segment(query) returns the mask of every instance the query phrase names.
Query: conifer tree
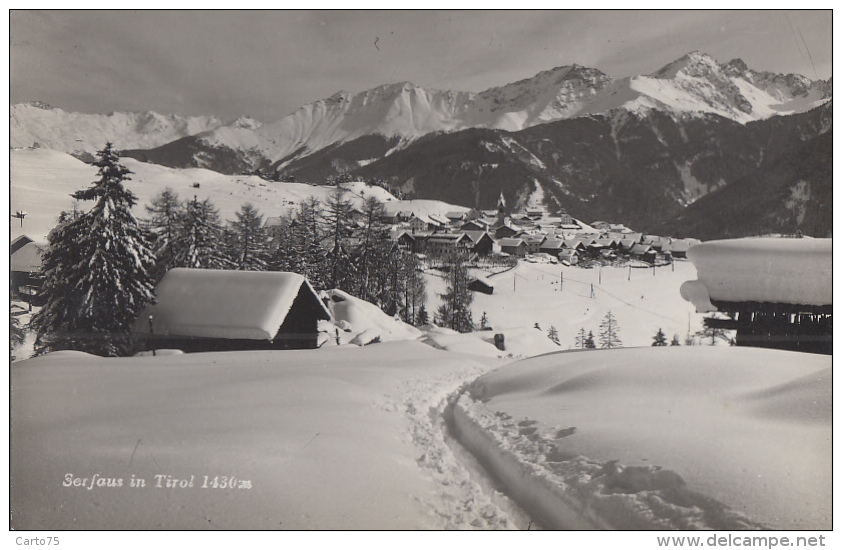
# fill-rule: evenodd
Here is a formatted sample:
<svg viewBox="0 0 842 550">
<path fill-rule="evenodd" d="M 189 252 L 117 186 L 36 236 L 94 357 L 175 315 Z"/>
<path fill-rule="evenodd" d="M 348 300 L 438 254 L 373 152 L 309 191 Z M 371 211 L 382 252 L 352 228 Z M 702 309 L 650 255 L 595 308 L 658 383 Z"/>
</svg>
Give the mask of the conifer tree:
<svg viewBox="0 0 842 550">
<path fill-rule="evenodd" d="M 297 273 L 305 276 L 316 289 L 328 289 L 328 270 L 327 251 L 318 241 L 318 213 L 319 203 L 315 200 L 308 200 L 301 204 L 296 212 L 282 216 L 282 224 L 277 230 L 277 246 L 270 256 L 268 263 L 268 269 L 275 271 L 285 271 Z"/>
<path fill-rule="evenodd" d="M 480 320 L 480 325 L 479 329 L 482 330 L 486 330 L 490 328 L 489 326 L 489 322 L 486 311 L 483 311 L 483 313 Z"/>
<path fill-rule="evenodd" d="M 653 339 L 652 346 L 667 346 L 667 342 L 666 335 L 660 327 L 657 332 Z"/>
<path fill-rule="evenodd" d="M 235 215 L 236 219 L 229 224 L 230 238 L 228 255 L 232 260 L 237 270 L 261 271 L 267 269 L 268 247 L 269 238 L 263 225 L 263 217 L 253 205 L 246 202 Z"/>
<path fill-rule="evenodd" d="M 585 341 L 584 346 L 585 349 L 596 349 L 596 345 L 594 337 L 592 331 L 589 331 L 588 335 Z"/>
<path fill-rule="evenodd" d="M 389 281 L 391 293 L 397 305 L 397 310 L 405 322 L 411 323 L 418 309 L 427 299 L 425 278 L 421 275 L 419 260 L 415 254 L 400 249 L 388 240 L 383 243 L 390 243 L 391 257 L 384 258 L 377 266 L 373 266 L 375 272 L 381 270 L 383 266 L 394 264 L 395 268 L 394 273 L 395 277 Z"/>
<path fill-rule="evenodd" d="M 474 331 L 474 326 L 470 307 L 473 297 L 468 287 L 468 273 L 463 254 L 456 253 L 450 256 L 450 262 L 449 270 L 445 278 L 447 286 L 446 292 L 441 295 L 442 303 L 437 313 L 444 325 L 452 329 L 462 333 Z"/>
<path fill-rule="evenodd" d="M 608 311 L 600 325 L 600 331 L 599 335 L 600 345 L 603 348 L 609 348 L 622 347 L 622 343 L 619 337 L 619 328 L 616 320 L 611 311 Z"/>
<path fill-rule="evenodd" d="M 548 338 L 557 345 L 560 345 L 560 343 L 557 329 L 553 326 L 551 326 L 548 330 Z"/>
<path fill-rule="evenodd" d="M 217 210 L 208 198 L 200 202 L 195 196 L 186 205 L 173 246 L 174 253 L 172 267 L 179 267 L 215 269 L 224 269 L 232 267 L 233 263 L 227 258 L 222 247 L 223 239 L 223 231 Z"/>
<path fill-rule="evenodd" d="M 343 271 L 342 266 L 350 266 L 350 259 L 343 245 L 343 241 L 349 236 L 352 207 L 351 202 L 345 198 L 345 190 L 337 186 L 328 197 L 324 211 L 324 238 L 328 245 L 329 251 L 330 274 L 328 283 L 330 288 L 341 288 L 343 279 L 347 279 L 351 274 L 347 271 Z"/>
<path fill-rule="evenodd" d="M 130 352 L 129 330 L 140 310 L 153 299 L 153 271 L 155 260 L 138 222 L 130 211 L 137 197 L 123 185 L 131 172 L 119 163 L 119 158 L 110 142 L 97 154 L 98 179 L 90 187 L 72 194 L 75 199 L 95 202 L 89 211 L 54 228 L 48 238 L 48 247 L 43 257 L 42 268 L 45 278 L 41 291 L 45 304 L 30 323 L 36 333 L 35 354 L 64 349 L 73 349 L 106 356 L 122 355 Z"/>
<path fill-rule="evenodd" d="M 425 304 L 422 303 L 418 311 L 416 321 L 416 326 L 421 326 L 429 324 L 429 317 L 426 308 Z"/>
<path fill-rule="evenodd" d="M 151 203 L 145 206 L 145 211 L 151 216 L 145 220 L 145 227 L 153 233 L 152 248 L 157 260 L 156 271 L 156 280 L 160 279 L 173 265 L 175 254 L 174 245 L 177 233 L 184 214 L 184 208 L 176 192 L 170 188 L 166 188 L 151 199 Z"/>
<path fill-rule="evenodd" d="M 682 345 L 680 343 L 678 333 L 674 334 L 673 338 L 670 344 L 670 346 L 678 346 Z"/>
<path fill-rule="evenodd" d="M 585 349 L 588 337 L 584 328 L 582 327 L 577 333 L 575 340 L 575 347 L 579 349 Z"/>
<path fill-rule="evenodd" d="M 387 237 L 387 231 L 380 221 L 385 212 L 384 204 L 373 195 L 365 199 L 363 206 L 363 217 L 364 225 L 363 238 L 360 253 L 360 276 L 358 296 L 365 298 L 369 293 L 369 272 L 377 267 L 382 259 L 384 248 L 383 244 L 388 242 Z"/>
</svg>

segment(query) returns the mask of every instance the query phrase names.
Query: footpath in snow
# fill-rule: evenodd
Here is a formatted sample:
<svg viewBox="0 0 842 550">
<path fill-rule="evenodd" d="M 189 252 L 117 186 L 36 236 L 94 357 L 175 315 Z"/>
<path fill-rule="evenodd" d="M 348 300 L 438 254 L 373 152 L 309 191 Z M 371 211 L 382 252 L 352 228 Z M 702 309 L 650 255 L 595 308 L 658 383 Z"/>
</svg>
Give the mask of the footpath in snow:
<svg viewBox="0 0 842 550">
<path fill-rule="evenodd" d="M 77 352 L 59 352 L 11 365 L 11 526 L 16 529 L 524 529 L 529 524 L 502 495 L 483 487 L 464 466 L 446 437 L 441 415 L 450 394 L 502 362 L 445 352 L 413 340 L 360 347 L 349 345 L 320 350 L 171 354 L 154 357 L 100 358 Z"/>
<path fill-rule="evenodd" d="M 831 416 L 832 410 L 831 357 L 765 349 L 691 346 L 561 352 L 516 362 L 478 378 L 452 405 L 452 423 L 458 439 L 498 481 L 505 491 L 542 527 L 557 529 L 831 529 L 832 479 Z"/>
</svg>

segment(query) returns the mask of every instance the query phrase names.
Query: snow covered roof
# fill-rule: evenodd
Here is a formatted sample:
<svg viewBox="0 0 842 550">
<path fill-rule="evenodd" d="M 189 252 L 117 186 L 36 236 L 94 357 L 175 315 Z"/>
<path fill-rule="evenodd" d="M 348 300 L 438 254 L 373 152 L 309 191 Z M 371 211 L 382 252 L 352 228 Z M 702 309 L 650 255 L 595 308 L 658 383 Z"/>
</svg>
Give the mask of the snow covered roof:
<svg viewBox="0 0 842 550">
<path fill-rule="evenodd" d="M 16 238 L 10 243 L 10 253 L 14 254 L 13 253 L 27 244 L 34 241 L 26 235 L 21 235 Z"/>
<path fill-rule="evenodd" d="M 20 247 L 11 254 L 10 262 L 11 271 L 32 272 L 40 270 L 42 263 L 42 258 L 46 245 L 36 243 L 30 241 Z"/>
<path fill-rule="evenodd" d="M 432 213 L 428 215 L 429 219 L 437 223 L 442 225 L 446 225 L 450 223 L 450 221 L 447 217 L 438 215 L 439 214 L 437 214 Z"/>
<path fill-rule="evenodd" d="M 435 233 L 428 237 L 427 242 L 440 242 L 445 243 L 454 242 L 458 242 L 466 238 L 470 240 L 470 237 L 463 233 Z"/>
<path fill-rule="evenodd" d="M 470 231 L 466 230 L 461 232 L 468 236 L 471 240 L 475 244 L 479 242 L 484 236 L 489 239 L 493 240 L 489 234 L 485 231 Z"/>
<path fill-rule="evenodd" d="M 711 241 L 691 246 L 686 254 L 696 268 L 699 280 L 685 282 L 681 288 L 681 296 L 694 304 L 699 312 L 711 311 L 709 299 L 727 302 L 757 302 L 814 305 L 832 305 L 832 239 L 757 238 Z"/>
<path fill-rule="evenodd" d="M 693 239 L 690 238 L 686 239 L 672 239 L 668 244 L 664 245 L 664 250 L 667 251 L 681 252 L 685 252 L 692 246 L 700 243 L 699 239 Z"/>
<path fill-rule="evenodd" d="M 489 279 L 485 277 L 481 276 L 477 276 L 472 278 L 471 282 L 478 282 L 491 288 L 494 288 L 494 283 Z"/>
<path fill-rule="evenodd" d="M 541 248 L 544 249 L 561 249 L 564 245 L 564 241 L 560 239 L 552 238 L 548 238 L 542 243 Z"/>
<path fill-rule="evenodd" d="M 301 291 L 309 292 L 318 305 L 320 318 L 330 319 L 330 314 L 304 276 L 294 273 L 175 268 L 168 271 L 156 289 L 156 304 L 146 308 L 135 324 L 135 332 L 149 334 L 148 319 L 152 314 L 154 333 L 158 335 L 263 340 L 273 340 Z"/>
<path fill-rule="evenodd" d="M 646 254 L 652 252 L 652 248 L 650 245 L 642 243 L 636 243 L 630 248 L 630 253 L 635 254 Z"/>
</svg>

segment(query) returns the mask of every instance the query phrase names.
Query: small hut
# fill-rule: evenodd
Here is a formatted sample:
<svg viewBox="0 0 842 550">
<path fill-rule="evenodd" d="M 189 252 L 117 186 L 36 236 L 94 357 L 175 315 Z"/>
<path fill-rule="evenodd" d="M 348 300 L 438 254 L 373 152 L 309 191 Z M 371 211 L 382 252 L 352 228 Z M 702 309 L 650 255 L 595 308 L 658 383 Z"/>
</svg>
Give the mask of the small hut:
<svg viewBox="0 0 842 550">
<path fill-rule="evenodd" d="M 319 319 L 329 320 L 331 315 L 305 277 L 296 273 L 243 271 L 176 268 L 169 271 L 156 288 L 156 303 L 145 308 L 135 323 L 132 332 L 144 349 L 179 349 L 185 352 L 251 350 L 304 349 L 317 347 Z"/>
<path fill-rule="evenodd" d="M 493 294 L 494 286 L 493 282 L 484 277 L 478 276 L 472 279 L 468 285 L 468 289 L 475 292 L 479 292 L 487 294 Z"/>
</svg>

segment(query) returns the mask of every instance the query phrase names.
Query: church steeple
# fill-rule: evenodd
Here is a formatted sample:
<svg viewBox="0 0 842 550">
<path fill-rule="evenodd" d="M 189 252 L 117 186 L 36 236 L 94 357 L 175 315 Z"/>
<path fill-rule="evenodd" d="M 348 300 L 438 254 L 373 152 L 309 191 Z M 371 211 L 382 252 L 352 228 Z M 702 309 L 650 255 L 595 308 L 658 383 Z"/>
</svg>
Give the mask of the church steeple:
<svg viewBox="0 0 842 550">
<path fill-rule="evenodd" d="M 506 206 L 505 199 L 501 190 L 497 205 L 497 221 L 495 226 L 501 226 L 505 224 L 505 208 Z"/>
</svg>

